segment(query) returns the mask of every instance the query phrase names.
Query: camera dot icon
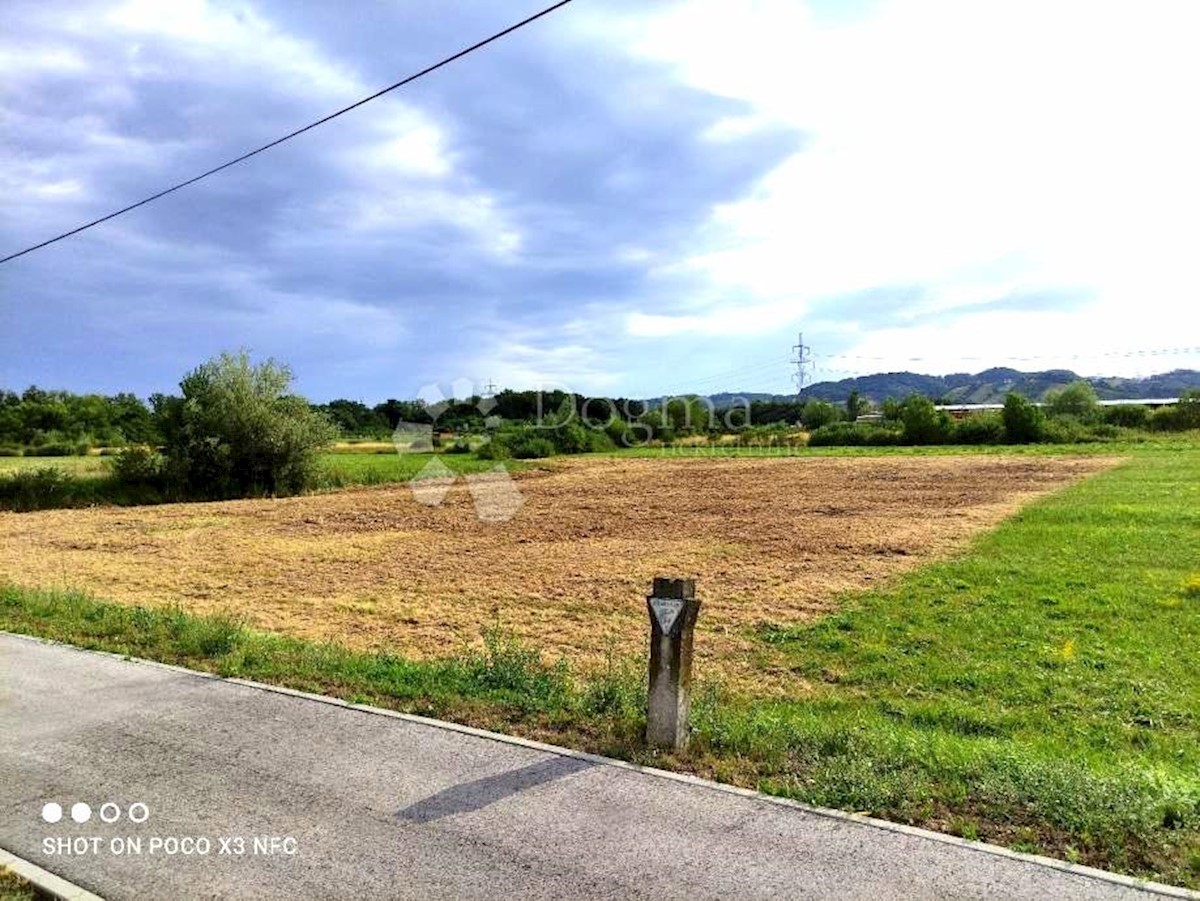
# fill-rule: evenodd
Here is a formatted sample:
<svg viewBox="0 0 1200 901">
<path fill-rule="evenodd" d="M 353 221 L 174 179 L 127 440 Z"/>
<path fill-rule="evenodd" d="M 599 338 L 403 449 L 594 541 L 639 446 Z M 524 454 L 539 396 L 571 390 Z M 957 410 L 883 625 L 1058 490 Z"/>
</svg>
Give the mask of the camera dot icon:
<svg viewBox="0 0 1200 901">
<path fill-rule="evenodd" d="M 70 814 L 73 821 L 80 824 L 87 822 L 91 818 L 92 812 L 90 806 L 83 802 L 78 802 L 71 806 Z"/>
<path fill-rule="evenodd" d="M 41 816 L 44 821 L 51 824 L 59 822 L 62 818 L 63 812 L 61 805 L 55 802 L 49 802 L 44 805 L 41 812 Z"/>
</svg>

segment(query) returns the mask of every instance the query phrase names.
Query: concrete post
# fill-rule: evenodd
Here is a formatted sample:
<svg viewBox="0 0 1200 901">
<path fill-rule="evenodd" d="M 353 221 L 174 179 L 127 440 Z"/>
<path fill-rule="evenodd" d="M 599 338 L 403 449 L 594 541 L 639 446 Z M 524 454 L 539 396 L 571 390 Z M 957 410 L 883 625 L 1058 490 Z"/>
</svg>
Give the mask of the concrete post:
<svg viewBox="0 0 1200 901">
<path fill-rule="evenodd" d="M 693 632 L 701 602 L 695 598 L 694 580 L 688 579 L 655 578 L 651 594 L 647 599 L 651 627 L 646 741 L 651 747 L 681 749 L 687 745 L 690 702 Z"/>
</svg>

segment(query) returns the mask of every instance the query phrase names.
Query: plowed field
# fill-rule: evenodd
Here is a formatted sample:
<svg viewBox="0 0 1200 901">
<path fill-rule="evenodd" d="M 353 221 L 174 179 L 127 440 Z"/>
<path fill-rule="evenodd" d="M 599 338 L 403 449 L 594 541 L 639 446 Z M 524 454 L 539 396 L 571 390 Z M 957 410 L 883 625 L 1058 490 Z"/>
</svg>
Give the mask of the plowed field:
<svg viewBox="0 0 1200 901">
<path fill-rule="evenodd" d="M 516 476 L 524 504 L 513 519 L 500 523 L 479 522 L 471 496 L 460 480 L 437 508 L 417 503 L 405 485 L 277 500 L 55 511 L 25 514 L 0 513 L 0 578 L 27 586 L 80 588 L 119 602 L 178 605 L 193 612 L 231 611 L 258 628 L 421 656 L 446 654 L 478 640 L 485 625 L 499 623 L 552 656 L 565 655 L 576 665 L 594 664 L 609 650 L 637 652 L 645 641 L 645 594 L 654 575 L 694 576 L 703 602 L 696 645 L 701 664 L 735 679 L 773 668 L 745 635 L 759 623 L 789 624 L 831 610 L 840 592 L 863 588 L 964 546 L 973 534 L 1000 521 L 1029 500 L 1114 463 L 1109 459 L 982 456 L 827 458 L 575 459 Z"/>
</svg>

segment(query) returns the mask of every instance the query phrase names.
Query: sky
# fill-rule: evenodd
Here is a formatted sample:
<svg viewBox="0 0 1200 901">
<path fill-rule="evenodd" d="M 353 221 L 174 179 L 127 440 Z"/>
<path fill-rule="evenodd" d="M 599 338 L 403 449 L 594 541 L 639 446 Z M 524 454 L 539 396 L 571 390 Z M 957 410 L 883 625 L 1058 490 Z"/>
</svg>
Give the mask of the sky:
<svg viewBox="0 0 1200 901">
<path fill-rule="evenodd" d="M 139 393 L 173 390 L 186 370 L 227 349 L 288 362 L 311 400 L 428 397 L 430 384 L 562 389 L 637 397 L 697 391 L 794 392 L 792 350 L 802 332 L 815 381 L 898 369 L 940 374 L 1006 366 L 1131 376 L 1200 366 L 1200 118 L 1195 115 L 1200 7 L 1191 0 L 973 0 L 576 1 L 518 33 L 237 167 L 78 235 L 0 266 L 0 386 Z M 0 257 L 46 239 L 191 176 L 353 102 L 542 8 L 546 2 L 217 0 L 7 0 L 0 40 Z"/>
</svg>

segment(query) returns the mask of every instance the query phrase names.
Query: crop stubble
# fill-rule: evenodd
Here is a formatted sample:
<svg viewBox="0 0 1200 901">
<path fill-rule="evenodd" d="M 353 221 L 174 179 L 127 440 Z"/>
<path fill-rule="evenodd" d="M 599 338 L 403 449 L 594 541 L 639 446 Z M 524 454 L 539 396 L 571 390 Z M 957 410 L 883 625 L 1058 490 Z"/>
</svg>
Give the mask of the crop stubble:
<svg viewBox="0 0 1200 901">
<path fill-rule="evenodd" d="M 832 610 L 841 591 L 870 587 L 886 577 L 962 548 L 976 532 L 1000 521 L 1029 500 L 1117 462 L 1110 458 L 986 456 L 839 458 L 591 458 L 561 461 L 516 476 L 525 502 L 514 520 L 496 525 L 478 521 L 464 482 L 456 484 L 440 507 L 424 507 L 401 485 L 284 499 L 0 514 L 0 577 L 25 586 L 81 588 L 103 598 L 146 605 L 176 604 L 192 612 L 230 611 L 257 628 L 417 656 L 443 655 L 479 639 L 484 625 L 499 624 L 553 657 L 565 654 L 575 665 L 594 666 L 606 652 L 637 653 L 646 639 L 644 596 L 654 575 L 693 576 L 704 604 L 698 628 L 698 666 L 739 683 L 754 673 L 757 691 L 767 682 L 794 691 L 796 682 L 750 642 L 746 633 L 759 622 L 790 624 Z"/>
</svg>

